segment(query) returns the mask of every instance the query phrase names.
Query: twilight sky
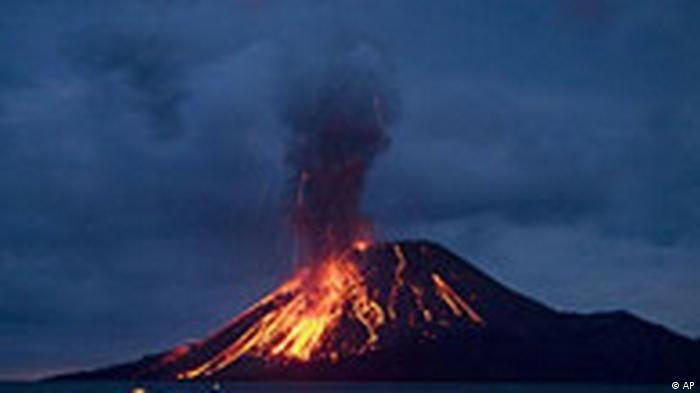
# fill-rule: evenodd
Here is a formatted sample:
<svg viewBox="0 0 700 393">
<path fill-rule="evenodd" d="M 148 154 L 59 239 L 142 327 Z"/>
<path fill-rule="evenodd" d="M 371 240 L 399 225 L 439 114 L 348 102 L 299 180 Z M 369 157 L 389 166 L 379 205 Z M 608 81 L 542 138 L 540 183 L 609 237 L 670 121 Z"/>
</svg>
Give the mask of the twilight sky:
<svg viewBox="0 0 700 393">
<path fill-rule="evenodd" d="M 290 272 L 290 247 L 282 213 L 288 172 L 283 157 L 289 129 L 279 118 L 280 85 L 294 67 L 313 69 L 345 42 L 363 42 L 391 61 L 401 103 L 400 115 L 391 131 L 393 142 L 371 172 L 364 204 L 386 239 L 427 238 L 442 243 L 509 286 L 557 309 L 583 311 L 625 309 L 687 335 L 700 336 L 700 152 L 700 2 L 639 0 L 485 1 L 407 1 L 235 0 L 230 1 L 0 2 L 0 277 L 0 378 L 26 378 L 128 360 L 205 335 L 261 296 Z"/>
</svg>

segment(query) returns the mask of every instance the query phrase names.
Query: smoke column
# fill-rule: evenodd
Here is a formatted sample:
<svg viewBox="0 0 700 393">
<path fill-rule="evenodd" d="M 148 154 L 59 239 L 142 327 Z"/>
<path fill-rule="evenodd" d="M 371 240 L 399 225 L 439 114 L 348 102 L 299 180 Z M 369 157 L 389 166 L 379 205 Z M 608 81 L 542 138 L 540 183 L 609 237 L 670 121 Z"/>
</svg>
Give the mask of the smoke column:
<svg viewBox="0 0 700 393">
<path fill-rule="evenodd" d="M 387 149 L 390 139 L 387 133 L 388 127 L 396 117 L 397 95 L 389 80 L 390 70 L 377 50 L 365 45 L 356 45 L 353 49 L 335 57 L 321 70 L 296 79 L 283 101 L 283 118 L 289 124 L 292 134 L 286 158 L 293 171 L 290 219 L 297 243 L 299 257 L 306 261 L 317 261 L 348 248 L 356 239 L 371 236 L 371 223 L 359 210 L 367 172 L 378 155 Z"/>
</svg>

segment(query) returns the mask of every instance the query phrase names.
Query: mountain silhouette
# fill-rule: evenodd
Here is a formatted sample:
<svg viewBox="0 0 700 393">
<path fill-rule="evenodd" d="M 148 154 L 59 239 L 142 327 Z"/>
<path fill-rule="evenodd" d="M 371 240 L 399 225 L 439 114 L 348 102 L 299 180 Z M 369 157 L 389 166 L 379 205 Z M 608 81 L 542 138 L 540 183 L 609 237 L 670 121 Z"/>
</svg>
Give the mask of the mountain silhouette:
<svg viewBox="0 0 700 393">
<path fill-rule="evenodd" d="M 664 383 L 680 380 L 691 380 L 700 375 L 700 343 L 623 311 L 587 314 L 559 312 L 506 287 L 439 245 L 425 241 L 408 241 L 360 246 L 320 264 L 302 269 L 291 279 L 217 331 L 203 340 L 133 362 L 99 369 L 58 376 L 52 379 L 233 380 L 432 380 L 566 382 Z"/>
</svg>

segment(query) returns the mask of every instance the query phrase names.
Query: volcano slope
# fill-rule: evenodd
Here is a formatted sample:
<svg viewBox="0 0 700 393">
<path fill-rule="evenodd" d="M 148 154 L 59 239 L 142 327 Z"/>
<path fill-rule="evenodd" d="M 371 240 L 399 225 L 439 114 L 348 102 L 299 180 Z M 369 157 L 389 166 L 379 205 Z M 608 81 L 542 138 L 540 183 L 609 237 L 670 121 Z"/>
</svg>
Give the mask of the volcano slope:
<svg viewBox="0 0 700 393">
<path fill-rule="evenodd" d="M 444 248 L 429 242 L 378 243 L 354 249 L 311 268 L 302 269 L 295 276 L 205 339 L 134 362 L 86 372 L 60 376 L 55 379 L 245 380 L 430 380 L 664 383 L 700 376 L 700 343 L 623 312 L 598 313 L 585 315 L 559 312 L 508 289 Z"/>
</svg>

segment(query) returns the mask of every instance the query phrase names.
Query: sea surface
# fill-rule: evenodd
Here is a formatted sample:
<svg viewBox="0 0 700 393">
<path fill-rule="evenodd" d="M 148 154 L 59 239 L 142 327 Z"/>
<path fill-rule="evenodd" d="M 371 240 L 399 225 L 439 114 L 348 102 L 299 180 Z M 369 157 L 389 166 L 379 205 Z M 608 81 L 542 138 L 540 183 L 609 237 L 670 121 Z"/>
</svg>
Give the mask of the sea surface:
<svg viewBox="0 0 700 393">
<path fill-rule="evenodd" d="M 420 392 L 518 393 L 588 393 L 644 393 L 673 391 L 670 385 L 633 386 L 623 385 L 585 385 L 493 384 L 435 383 L 223 383 L 218 386 L 208 383 L 153 383 L 141 384 L 130 382 L 119 383 L 111 382 L 96 383 L 92 382 L 84 383 L 0 383 L 0 392 L 5 393 L 195 393 L 234 392 L 247 393 L 251 392 L 290 393 L 353 392 L 403 392 L 407 393 Z"/>
</svg>

